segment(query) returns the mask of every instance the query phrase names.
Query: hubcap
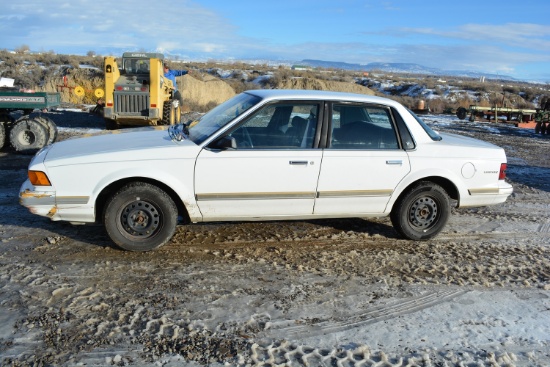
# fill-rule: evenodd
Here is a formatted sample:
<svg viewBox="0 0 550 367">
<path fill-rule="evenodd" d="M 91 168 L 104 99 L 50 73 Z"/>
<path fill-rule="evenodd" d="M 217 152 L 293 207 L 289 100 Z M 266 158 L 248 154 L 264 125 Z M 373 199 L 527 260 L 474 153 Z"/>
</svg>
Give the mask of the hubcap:
<svg viewBox="0 0 550 367">
<path fill-rule="evenodd" d="M 120 219 L 122 226 L 129 235 L 146 238 L 155 234 L 160 225 L 160 215 L 158 211 L 151 203 L 141 200 L 137 200 L 126 206 L 121 213 Z"/>
<path fill-rule="evenodd" d="M 409 216 L 410 223 L 414 226 L 419 228 L 425 231 L 435 224 L 438 214 L 438 205 L 432 198 L 428 197 L 421 197 L 416 200 L 413 204 L 410 209 Z"/>
</svg>

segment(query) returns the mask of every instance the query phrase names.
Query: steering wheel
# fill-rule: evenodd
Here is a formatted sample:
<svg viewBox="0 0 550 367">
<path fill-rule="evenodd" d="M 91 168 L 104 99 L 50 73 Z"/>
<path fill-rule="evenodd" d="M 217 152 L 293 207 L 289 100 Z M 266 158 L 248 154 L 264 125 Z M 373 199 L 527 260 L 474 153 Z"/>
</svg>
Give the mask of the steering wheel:
<svg viewBox="0 0 550 367">
<path fill-rule="evenodd" d="M 251 140 L 250 135 L 248 132 L 247 128 L 243 126 L 241 126 L 241 127 L 231 133 L 231 135 L 235 140 L 237 144 L 237 149 L 246 149 L 253 148 L 255 144 L 252 144 L 252 138 Z"/>
<path fill-rule="evenodd" d="M 235 138 L 237 142 L 237 147 L 240 148 L 253 148 L 253 143 L 249 133 L 246 127 L 242 126 L 233 134 L 232 134 Z"/>
</svg>

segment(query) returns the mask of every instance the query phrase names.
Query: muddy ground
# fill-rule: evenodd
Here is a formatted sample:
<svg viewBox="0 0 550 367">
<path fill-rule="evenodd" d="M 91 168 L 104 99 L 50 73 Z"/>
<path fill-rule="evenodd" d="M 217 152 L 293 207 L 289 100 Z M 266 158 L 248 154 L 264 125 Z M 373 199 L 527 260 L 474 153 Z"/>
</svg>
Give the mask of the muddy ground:
<svg viewBox="0 0 550 367">
<path fill-rule="evenodd" d="M 550 181 L 549 138 L 503 124 L 461 122 L 451 117 L 429 116 L 425 118 L 436 130 L 454 132 L 490 141 L 506 149 L 509 160 L 508 179 L 516 190 L 506 203 L 492 207 L 455 210 L 443 234 L 425 243 L 398 239 L 388 218 L 249 223 L 227 223 L 180 226 L 170 244 L 150 253 L 128 253 L 113 246 L 101 226 L 77 226 L 51 221 L 31 214 L 18 204 L 18 190 L 25 177 L 30 157 L 3 150 L 0 154 L 0 362 L 4 366 L 74 365 L 193 366 L 277 366 L 550 366 Z M 103 127 L 99 119 L 87 114 L 65 111 L 50 116 L 61 128 L 60 139 Z"/>
</svg>

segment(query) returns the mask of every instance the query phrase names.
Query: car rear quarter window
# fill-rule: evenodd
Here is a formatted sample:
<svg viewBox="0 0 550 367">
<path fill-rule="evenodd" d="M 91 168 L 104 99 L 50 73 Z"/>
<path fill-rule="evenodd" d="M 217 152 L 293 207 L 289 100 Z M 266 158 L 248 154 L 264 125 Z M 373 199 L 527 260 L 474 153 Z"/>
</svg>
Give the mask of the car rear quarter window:
<svg viewBox="0 0 550 367">
<path fill-rule="evenodd" d="M 413 150 L 416 148 L 416 144 L 405 122 L 399 112 L 392 108 L 392 114 L 397 127 L 402 146 L 406 150 Z"/>
<path fill-rule="evenodd" d="M 409 109 L 408 111 L 416 120 L 419 124 L 429 136 L 432 140 L 437 141 L 443 140 L 442 139 L 442 138 L 438 133 L 433 130 L 418 116 L 413 112 Z"/>
</svg>

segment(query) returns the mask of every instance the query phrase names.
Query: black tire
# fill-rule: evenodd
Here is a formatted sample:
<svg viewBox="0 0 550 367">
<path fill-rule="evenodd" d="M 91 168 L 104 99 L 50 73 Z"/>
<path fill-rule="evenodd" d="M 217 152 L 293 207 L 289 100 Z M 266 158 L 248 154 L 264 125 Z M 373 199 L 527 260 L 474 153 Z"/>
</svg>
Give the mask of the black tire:
<svg viewBox="0 0 550 367">
<path fill-rule="evenodd" d="M 105 124 L 106 130 L 115 130 L 119 128 L 119 127 L 118 123 L 114 120 L 110 119 L 105 119 Z"/>
<path fill-rule="evenodd" d="M 460 120 L 464 120 L 467 116 L 467 112 L 466 108 L 462 107 L 459 107 L 457 110 L 456 114 L 457 116 Z"/>
<path fill-rule="evenodd" d="M 411 240 L 427 240 L 437 235 L 443 229 L 447 222 L 450 215 L 451 210 L 449 197 L 445 190 L 440 186 L 431 182 L 419 182 L 410 188 L 398 199 L 393 208 L 390 216 L 393 226 L 400 235 Z"/>
<path fill-rule="evenodd" d="M 165 101 L 163 105 L 163 117 L 161 121 L 159 121 L 159 125 L 170 125 L 171 119 L 173 116 L 173 110 L 171 101 Z"/>
<path fill-rule="evenodd" d="M 107 233 L 114 243 L 123 249 L 130 251 L 148 251 L 153 250 L 163 245 L 170 240 L 176 229 L 178 213 L 175 203 L 167 193 L 153 185 L 141 182 L 135 182 L 124 186 L 107 201 L 103 215 L 103 220 Z"/>
<path fill-rule="evenodd" d="M 6 134 L 5 129 L 5 125 L 3 121 L 0 121 L 0 149 L 2 149 L 4 147 Z"/>
<path fill-rule="evenodd" d="M 49 138 L 48 130 L 39 122 L 33 119 L 23 118 L 15 123 L 10 132 L 10 143 L 15 150 L 21 153 L 30 154 L 34 153 L 46 145 Z"/>
<path fill-rule="evenodd" d="M 9 132 L 8 128 L 13 121 L 13 119 L 8 113 L 0 112 L 0 149 L 1 149 L 5 146 Z"/>
<path fill-rule="evenodd" d="M 52 144 L 57 138 L 58 134 L 58 130 L 56 124 L 50 118 L 43 116 L 37 116 L 33 118 L 44 125 L 48 131 L 49 137 L 47 143 L 47 145 Z"/>
</svg>

